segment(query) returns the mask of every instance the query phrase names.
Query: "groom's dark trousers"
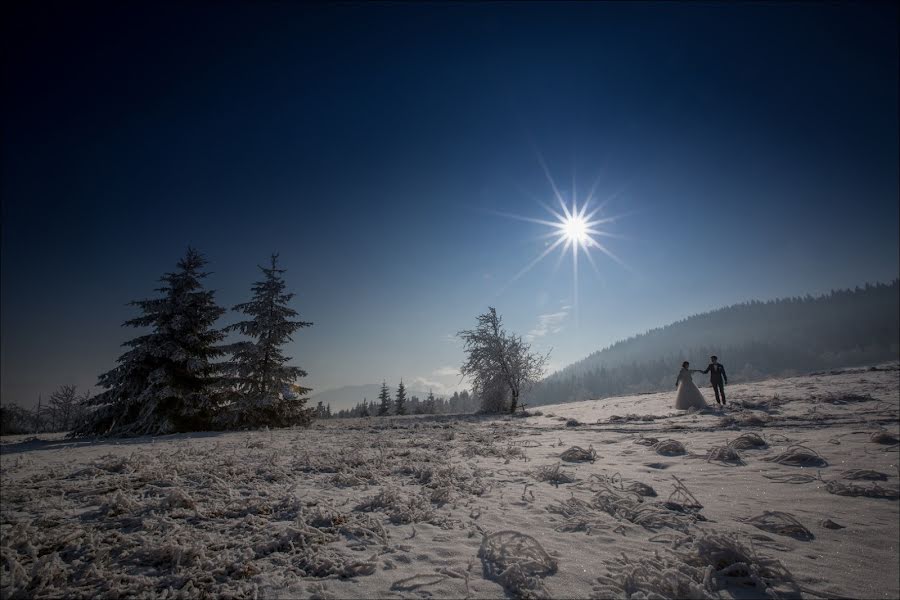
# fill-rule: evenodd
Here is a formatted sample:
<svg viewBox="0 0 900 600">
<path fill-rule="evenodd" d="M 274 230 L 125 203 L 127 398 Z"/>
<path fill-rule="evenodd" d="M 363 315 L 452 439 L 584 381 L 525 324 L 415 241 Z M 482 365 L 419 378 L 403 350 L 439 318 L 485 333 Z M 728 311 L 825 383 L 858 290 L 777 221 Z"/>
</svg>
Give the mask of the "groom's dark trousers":
<svg viewBox="0 0 900 600">
<path fill-rule="evenodd" d="M 724 386 L 723 381 L 719 380 L 717 381 L 711 381 L 712 386 L 714 390 L 717 403 L 720 403 L 720 394 L 721 396 L 721 404 L 726 404 Z"/>
<path fill-rule="evenodd" d="M 721 403 L 722 405 L 726 404 L 724 386 L 724 382 L 727 382 L 727 376 L 724 367 L 719 363 L 712 363 L 701 373 L 710 373 L 710 381 L 715 393 L 717 404 Z"/>
</svg>

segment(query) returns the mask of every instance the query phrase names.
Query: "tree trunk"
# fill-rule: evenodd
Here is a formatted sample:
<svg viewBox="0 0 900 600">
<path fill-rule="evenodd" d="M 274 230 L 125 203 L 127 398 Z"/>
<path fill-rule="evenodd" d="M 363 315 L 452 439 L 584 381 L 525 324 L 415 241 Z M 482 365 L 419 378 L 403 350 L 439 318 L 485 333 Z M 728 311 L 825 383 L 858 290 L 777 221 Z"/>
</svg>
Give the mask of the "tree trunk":
<svg viewBox="0 0 900 600">
<path fill-rule="evenodd" d="M 514 414 L 516 410 L 518 402 L 518 393 L 513 391 L 512 396 L 510 414 Z"/>
</svg>

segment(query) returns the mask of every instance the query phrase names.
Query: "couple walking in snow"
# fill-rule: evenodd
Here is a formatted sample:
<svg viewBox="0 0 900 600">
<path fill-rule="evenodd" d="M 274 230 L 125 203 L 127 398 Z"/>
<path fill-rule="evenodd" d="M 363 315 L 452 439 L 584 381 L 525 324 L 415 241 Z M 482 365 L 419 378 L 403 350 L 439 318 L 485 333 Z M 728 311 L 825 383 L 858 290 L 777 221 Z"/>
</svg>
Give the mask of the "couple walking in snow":
<svg viewBox="0 0 900 600">
<path fill-rule="evenodd" d="M 692 373 L 710 374 L 710 382 L 714 390 L 717 404 L 724 406 L 726 402 L 725 397 L 724 385 L 727 384 L 727 376 L 723 365 L 718 362 L 716 355 L 710 357 L 710 363 L 704 371 L 690 369 L 688 360 L 684 362 L 676 381 L 677 394 L 674 408 L 684 410 L 691 408 L 700 409 L 708 407 L 704 397 L 692 379 Z"/>
</svg>

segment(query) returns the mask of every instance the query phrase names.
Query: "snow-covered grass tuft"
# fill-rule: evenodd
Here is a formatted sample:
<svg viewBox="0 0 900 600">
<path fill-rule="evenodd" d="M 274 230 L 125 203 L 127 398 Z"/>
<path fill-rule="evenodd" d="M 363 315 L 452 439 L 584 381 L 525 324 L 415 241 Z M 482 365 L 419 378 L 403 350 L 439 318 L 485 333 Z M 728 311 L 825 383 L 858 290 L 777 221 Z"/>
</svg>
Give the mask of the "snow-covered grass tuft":
<svg viewBox="0 0 900 600">
<path fill-rule="evenodd" d="M 590 503 L 572 496 L 564 501 L 560 501 L 547 507 L 547 511 L 561 516 L 564 520 L 563 524 L 555 527 L 555 531 L 566 532 L 573 532 L 584 531 L 589 535 L 595 530 L 604 530 L 609 528 L 605 518 Z"/>
<path fill-rule="evenodd" d="M 766 511 L 759 515 L 751 518 L 739 519 L 743 522 L 750 524 L 765 531 L 795 538 L 800 540 L 807 541 L 811 540 L 815 537 L 810 530 L 805 527 L 795 516 L 787 512 L 773 511 Z"/>
<path fill-rule="evenodd" d="M 884 430 L 873 432 L 870 436 L 870 441 L 874 443 L 889 445 L 898 444 L 900 441 L 897 437 L 890 433 Z"/>
<path fill-rule="evenodd" d="M 482 562 L 485 577 L 500 582 L 513 597 L 526 599 L 533 598 L 545 598 L 549 597 L 541 579 L 557 572 L 557 562 L 547 553 L 536 539 L 520 532 L 506 530 L 484 536 L 478 554 Z"/>
<path fill-rule="evenodd" d="M 873 397 L 867 394 L 841 393 L 843 394 L 826 394 L 816 397 L 814 401 L 838 405 L 853 404 L 863 402 L 872 402 L 876 401 Z"/>
<path fill-rule="evenodd" d="M 598 481 L 599 488 L 592 501 L 591 505 L 618 519 L 630 522 L 652 531 L 668 528 L 686 532 L 689 526 L 699 521 L 706 520 L 698 513 L 702 507 L 684 486 L 676 477 L 676 487 L 666 502 L 645 502 L 642 492 L 646 490 L 636 488 L 629 489 L 615 483 Z"/>
<path fill-rule="evenodd" d="M 728 443 L 728 445 L 736 449 L 743 449 L 766 448 L 767 444 L 763 438 L 757 434 L 753 433 L 745 433 Z"/>
<path fill-rule="evenodd" d="M 757 427 L 765 426 L 770 419 L 764 414 L 759 414 L 750 410 L 746 410 L 735 414 L 724 415 L 720 420 L 720 426 L 724 428 Z"/>
<path fill-rule="evenodd" d="M 554 465 L 544 465 L 536 468 L 531 471 L 532 476 L 539 481 L 552 483 L 556 485 L 572 483 L 576 480 L 573 475 L 561 470 L 561 462 Z"/>
<path fill-rule="evenodd" d="M 655 451 L 660 455 L 669 456 L 674 456 L 686 454 L 686 449 L 682 443 L 673 439 L 667 439 L 658 442 L 653 446 Z"/>
<path fill-rule="evenodd" d="M 596 460 L 597 454 L 591 445 L 587 450 L 586 450 L 578 446 L 574 446 L 560 454 L 560 458 L 562 461 L 569 462 L 593 462 Z"/>
<path fill-rule="evenodd" d="M 592 593 L 591 598 L 605 598 L 620 597 L 638 599 L 687 598 L 709 600 L 721 598 L 726 590 L 741 590 L 741 597 L 749 593 L 748 597 L 799 598 L 802 591 L 791 573 L 777 560 L 758 554 L 730 535 L 703 533 L 674 540 L 670 551 L 664 554 L 656 553 L 636 560 L 625 554 L 607 564 L 607 573 L 599 577 Z"/>
<path fill-rule="evenodd" d="M 793 444 L 777 456 L 763 458 L 762 460 L 791 466 L 810 467 L 820 467 L 827 466 L 828 462 L 815 451 L 805 446 L 798 444 Z"/>
<path fill-rule="evenodd" d="M 844 479 L 852 480 L 886 481 L 889 476 L 885 473 L 868 469 L 852 469 L 843 472 Z"/>
<path fill-rule="evenodd" d="M 837 480 L 827 481 L 825 488 L 828 492 L 840 496 L 863 497 L 895 500 L 900 499 L 900 490 L 895 486 L 886 486 L 884 487 L 873 481 L 868 486 L 852 483 L 844 483 Z"/>
<path fill-rule="evenodd" d="M 724 445 L 722 446 L 715 446 L 710 449 L 707 454 L 707 462 L 716 462 L 728 464 L 742 465 L 746 464 L 738 451 L 732 445 Z"/>
<path fill-rule="evenodd" d="M 659 441 L 659 439 L 654 437 L 645 437 L 641 436 L 634 440 L 634 443 L 637 444 L 647 446 L 655 446 Z"/>
</svg>

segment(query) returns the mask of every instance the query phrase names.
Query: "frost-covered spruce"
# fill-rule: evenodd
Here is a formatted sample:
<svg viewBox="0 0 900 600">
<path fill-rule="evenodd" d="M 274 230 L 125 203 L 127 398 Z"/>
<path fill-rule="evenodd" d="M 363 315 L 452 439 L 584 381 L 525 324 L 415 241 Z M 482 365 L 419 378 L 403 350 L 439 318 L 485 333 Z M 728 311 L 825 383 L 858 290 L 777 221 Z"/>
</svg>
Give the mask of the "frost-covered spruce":
<svg viewBox="0 0 900 600">
<path fill-rule="evenodd" d="M 301 328 L 312 326 L 311 322 L 295 320 L 299 313 L 287 305 L 295 294 L 285 292 L 284 270 L 277 267 L 278 254 L 272 254 L 270 267 L 259 267 L 265 278 L 252 286 L 253 295 L 251 301 L 235 306 L 233 310 L 246 314 L 251 318 L 226 327 L 226 331 L 238 331 L 253 340 L 234 343 L 228 348 L 234 357 L 222 367 L 228 375 L 231 389 L 227 397 L 231 400 L 223 417 L 223 424 L 232 427 L 281 427 L 295 425 L 308 425 L 312 418 L 312 410 L 305 407 L 309 389 L 295 384 L 296 380 L 307 375 L 300 367 L 287 365 L 292 359 L 283 354 L 282 347 L 292 340 L 292 334 Z"/>
<path fill-rule="evenodd" d="M 407 411 L 406 409 L 407 395 L 405 386 L 401 378 L 400 383 L 398 387 L 394 403 L 396 415 L 405 415 Z"/>
<path fill-rule="evenodd" d="M 383 381 L 381 389 L 378 396 L 379 404 L 377 412 L 377 416 L 388 416 L 391 412 L 392 399 L 388 388 L 386 382 Z"/>
<path fill-rule="evenodd" d="M 217 381 L 216 366 L 211 360 L 223 354 L 223 348 L 217 345 L 225 335 L 212 326 L 225 311 L 215 304 L 213 291 L 204 289 L 201 280 L 209 274 L 201 271 L 207 262 L 198 251 L 189 247 L 186 254 L 179 262 L 175 272 L 165 274 L 161 279 L 160 297 L 132 302 L 143 314 L 124 323 L 127 327 L 149 328 L 149 332 L 124 343 L 128 349 L 118 360 L 118 366 L 99 377 L 99 385 L 106 390 L 87 400 L 86 405 L 97 407 L 88 412 L 72 432 L 77 435 L 105 434 L 116 435 L 140 435 L 202 430 L 211 428 L 218 401 L 214 392 Z"/>
</svg>

